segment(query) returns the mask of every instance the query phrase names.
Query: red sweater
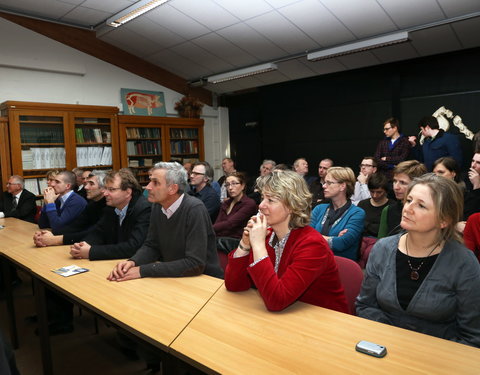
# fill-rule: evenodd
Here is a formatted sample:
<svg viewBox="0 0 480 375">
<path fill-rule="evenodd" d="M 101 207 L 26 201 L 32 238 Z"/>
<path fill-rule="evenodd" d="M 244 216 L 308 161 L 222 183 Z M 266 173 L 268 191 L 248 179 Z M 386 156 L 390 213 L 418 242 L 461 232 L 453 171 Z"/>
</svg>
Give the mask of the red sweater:
<svg viewBox="0 0 480 375">
<path fill-rule="evenodd" d="M 252 267 L 248 267 L 253 261 L 252 251 L 248 256 L 233 258 L 234 250 L 229 255 L 229 260 L 225 273 L 225 285 L 228 291 L 241 291 L 246 290 L 255 285 L 259 291 L 268 310 L 275 311 L 283 310 L 297 300 L 307 303 L 347 313 L 348 309 L 346 300 L 334 256 L 327 243 L 319 233 L 309 226 L 292 230 L 284 249 L 278 270 L 278 275 L 274 272 L 275 251 L 268 243 L 273 232 L 268 234 L 266 240 L 266 246 L 269 257 L 261 261 Z"/>
<path fill-rule="evenodd" d="M 465 246 L 474 252 L 480 263 L 480 213 L 475 213 L 470 216 L 467 221 L 464 231 L 463 237 Z"/>
</svg>

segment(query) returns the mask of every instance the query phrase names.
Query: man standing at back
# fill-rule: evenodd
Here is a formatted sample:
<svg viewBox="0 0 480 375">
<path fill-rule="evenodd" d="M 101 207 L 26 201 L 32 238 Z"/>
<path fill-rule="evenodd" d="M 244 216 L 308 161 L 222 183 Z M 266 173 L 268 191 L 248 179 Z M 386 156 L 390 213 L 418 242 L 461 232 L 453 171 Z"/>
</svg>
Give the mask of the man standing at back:
<svg viewBox="0 0 480 375">
<path fill-rule="evenodd" d="M 422 134 L 425 138 L 424 142 L 422 146 L 417 145 L 417 140 L 415 136 L 408 137 L 410 142 L 414 148 L 413 153 L 416 159 L 424 163 L 428 171 L 432 171 L 434 162 L 441 157 L 449 156 L 456 160 L 457 164 L 461 167 L 463 159 L 461 146 L 457 135 L 446 133 L 443 129 L 439 129 L 438 119 L 432 116 L 428 116 L 421 119 L 419 123 L 419 127 Z"/>
<path fill-rule="evenodd" d="M 383 131 L 386 137 L 378 143 L 374 156 L 377 162 L 378 172 L 383 173 L 391 181 L 393 177 L 393 170 L 397 164 L 408 159 L 411 147 L 408 138 L 400 133 L 400 128 L 398 119 L 391 117 L 384 122 L 383 127 Z"/>
<path fill-rule="evenodd" d="M 35 195 L 27 190 L 24 189 L 24 179 L 18 175 L 14 175 L 9 178 L 7 185 L 7 190 L 2 194 L 2 198 L 0 201 L 0 218 L 7 217 L 12 217 L 33 223 L 36 211 Z"/>
<path fill-rule="evenodd" d="M 74 173 L 69 171 L 62 171 L 55 176 L 50 186 L 45 189 L 44 194 L 44 200 L 45 204 L 42 209 L 40 218 L 38 224 L 40 228 L 51 228 L 55 231 L 60 230 L 74 220 L 83 211 L 87 204 L 86 200 L 73 191 L 76 181 L 76 177 Z"/>
<path fill-rule="evenodd" d="M 147 189 L 149 193 L 149 201 L 153 203 L 148 236 L 142 247 L 128 260 L 118 263 L 108 277 L 109 281 L 124 281 L 144 277 L 177 277 L 198 275 L 203 273 L 216 277 L 222 277 L 223 273 L 217 257 L 215 236 L 208 213 L 203 203 L 194 197 L 184 193 L 187 186 L 187 177 L 186 172 L 180 164 L 162 162 L 155 165 Z"/>
</svg>

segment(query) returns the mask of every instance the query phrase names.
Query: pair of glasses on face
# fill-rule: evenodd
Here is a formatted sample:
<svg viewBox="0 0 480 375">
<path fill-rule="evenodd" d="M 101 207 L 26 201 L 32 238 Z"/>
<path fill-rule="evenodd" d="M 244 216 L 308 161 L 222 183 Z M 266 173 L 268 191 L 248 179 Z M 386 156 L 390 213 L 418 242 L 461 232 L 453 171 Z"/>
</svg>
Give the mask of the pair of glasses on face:
<svg viewBox="0 0 480 375">
<path fill-rule="evenodd" d="M 190 173 L 192 176 L 205 175 L 205 173 L 193 172 Z"/>
<path fill-rule="evenodd" d="M 389 130 L 393 128 L 391 127 L 384 127 L 383 132 L 384 130 L 384 132 Z"/>
<path fill-rule="evenodd" d="M 236 182 L 232 182 L 230 183 L 225 183 L 225 187 L 227 188 L 231 186 L 234 187 L 241 184 L 242 183 Z"/>
</svg>

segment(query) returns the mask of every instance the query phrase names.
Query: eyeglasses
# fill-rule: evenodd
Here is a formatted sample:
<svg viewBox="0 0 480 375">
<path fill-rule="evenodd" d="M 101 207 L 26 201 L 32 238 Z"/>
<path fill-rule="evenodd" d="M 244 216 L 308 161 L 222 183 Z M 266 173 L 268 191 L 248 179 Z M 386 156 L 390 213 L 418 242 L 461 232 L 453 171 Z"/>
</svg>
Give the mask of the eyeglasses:
<svg viewBox="0 0 480 375">
<path fill-rule="evenodd" d="M 105 190 L 111 193 L 122 189 L 119 187 L 109 187 L 105 188 Z"/>
<path fill-rule="evenodd" d="M 230 186 L 234 187 L 241 184 L 242 183 L 236 182 L 232 182 L 230 183 L 226 183 L 224 184 L 226 188 L 230 187 Z"/>
<path fill-rule="evenodd" d="M 14 185 L 19 185 L 19 183 L 13 183 L 7 182 L 6 186 L 7 184 L 7 186 Z"/>
<path fill-rule="evenodd" d="M 333 184 L 339 184 L 342 182 L 330 181 L 325 181 L 323 185 L 331 186 Z"/>
<path fill-rule="evenodd" d="M 190 173 L 192 176 L 205 175 L 205 173 L 193 172 Z"/>
<path fill-rule="evenodd" d="M 365 167 L 375 167 L 373 165 L 369 164 L 360 164 L 359 166 L 360 168 Z"/>
<path fill-rule="evenodd" d="M 393 128 L 391 127 L 384 127 L 385 128 L 382 130 L 387 131 Z"/>
</svg>

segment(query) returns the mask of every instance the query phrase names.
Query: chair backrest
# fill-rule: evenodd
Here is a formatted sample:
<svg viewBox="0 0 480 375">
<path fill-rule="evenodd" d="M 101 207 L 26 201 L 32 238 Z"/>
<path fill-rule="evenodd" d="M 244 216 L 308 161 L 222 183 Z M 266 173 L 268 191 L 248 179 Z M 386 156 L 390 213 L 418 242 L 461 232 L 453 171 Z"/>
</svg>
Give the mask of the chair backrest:
<svg viewBox="0 0 480 375">
<path fill-rule="evenodd" d="M 225 271 L 227 263 L 228 263 L 228 255 L 224 252 L 220 250 L 217 250 L 217 252 L 220 264 L 223 270 Z"/>
<path fill-rule="evenodd" d="M 37 225 L 41 214 L 41 211 L 42 207 L 41 206 L 37 206 L 36 209 L 36 213 L 34 217 L 34 220 Z"/>
<path fill-rule="evenodd" d="M 369 237 L 363 237 L 360 244 L 360 254 L 359 258 L 357 262 L 363 270 L 365 268 L 367 263 L 370 252 L 372 249 L 377 240 L 377 238 Z"/>
<path fill-rule="evenodd" d="M 349 309 L 350 314 L 356 315 L 355 308 L 355 298 L 359 295 L 363 278 L 363 274 L 362 270 L 358 264 L 354 261 L 350 259 L 338 256 L 334 256 L 338 268 L 340 279 L 343 285 L 347 302 Z"/>
</svg>

